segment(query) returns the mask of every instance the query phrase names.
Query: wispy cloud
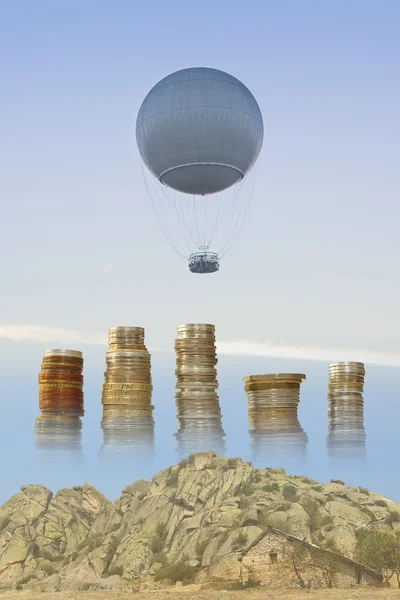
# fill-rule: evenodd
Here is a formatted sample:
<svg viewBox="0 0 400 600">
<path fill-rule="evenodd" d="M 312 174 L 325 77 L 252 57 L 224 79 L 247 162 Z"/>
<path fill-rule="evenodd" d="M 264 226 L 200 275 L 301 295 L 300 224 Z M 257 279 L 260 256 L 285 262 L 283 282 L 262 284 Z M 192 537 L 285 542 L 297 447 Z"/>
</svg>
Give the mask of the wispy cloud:
<svg viewBox="0 0 400 600">
<path fill-rule="evenodd" d="M 396 367 L 400 366 L 400 353 L 374 351 L 362 349 L 325 348 L 302 345 L 277 344 L 270 341 L 260 343 L 247 340 L 233 340 L 231 341 L 217 341 L 218 353 L 222 355 L 286 358 L 323 361 L 329 362 L 338 361 L 359 361 L 371 364 Z M 5 338 L 15 341 L 21 341 L 28 340 L 41 342 L 69 344 L 94 344 L 107 345 L 107 332 L 101 333 L 93 333 L 36 325 L 18 325 L 0 324 L 0 338 Z M 149 345 L 149 349 L 153 351 L 173 351 L 173 348 L 156 348 Z"/>
<path fill-rule="evenodd" d="M 271 342 L 260 343 L 242 340 L 236 341 L 222 341 L 217 343 L 219 354 L 238 355 L 301 359 L 315 360 L 331 362 L 342 361 L 359 361 L 367 363 L 388 366 L 400 366 L 400 354 L 387 352 L 373 351 L 360 348 L 349 349 L 341 348 L 323 348 L 310 346 L 296 345 L 282 345 Z"/>
<path fill-rule="evenodd" d="M 16 325 L 0 324 L 0 338 L 6 338 L 15 341 L 29 341 L 27 340 L 42 342 L 80 343 L 89 344 L 107 344 L 107 334 L 90 333 L 59 328 L 36 325 Z"/>
</svg>

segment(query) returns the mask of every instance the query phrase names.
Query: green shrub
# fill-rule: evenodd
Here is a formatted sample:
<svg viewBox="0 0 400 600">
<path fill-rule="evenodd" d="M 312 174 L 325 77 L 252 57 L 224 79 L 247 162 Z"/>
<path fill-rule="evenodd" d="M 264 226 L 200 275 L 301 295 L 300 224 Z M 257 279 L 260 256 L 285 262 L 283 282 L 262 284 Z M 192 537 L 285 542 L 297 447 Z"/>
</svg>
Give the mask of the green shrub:
<svg viewBox="0 0 400 600">
<path fill-rule="evenodd" d="M 194 464 L 194 459 L 195 457 L 193 453 L 189 454 L 189 455 L 187 460 L 188 464 Z"/>
<path fill-rule="evenodd" d="M 286 484 L 283 488 L 282 492 L 284 499 L 288 501 L 289 502 L 293 502 L 296 500 L 297 496 L 297 492 L 296 487 L 290 484 Z"/>
<path fill-rule="evenodd" d="M 113 565 L 115 566 L 111 566 L 108 570 L 108 576 L 115 575 L 117 575 L 122 576 L 124 570 L 122 565 Z"/>
<path fill-rule="evenodd" d="M 18 591 L 22 590 L 22 584 L 18 583 L 16 585 L 16 590 Z"/>
<path fill-rule="evenodd" d="M 323 486 L 321 485 L 316 485 L 311 488 L 315 491 L 319 493 L 323 492 Z"/>
<path fill-rule="evenodd" d="M 398 558 L 400 554 L 400 537 L 388 531 L 379 531 L 365 530 L 356 534 L 357 538 L 357 543 L 355 555 L 355 560 L 383 574 L 388 571 L 394 572 L 399 578 L 400 572 L 400 567 Z"/>
<path fill-rule="evenodd" d="M 279 485 L 275 482 L 273 483 L 264 485 L 262 489 L 266 492 L 270 492 L 279 491 Z"/>
<path fill-rule="evenodd" d="M 342 485 L 344 486 L 345 484 L 346 483 L 342 480 L 338 479 L 331 479 L 330 482 L 331 483 Z"/>
<path fill-rule="evenodd" d="M 310 498 L 308 498 L 302 505 L 309 518 L 309 524 L 310 532 L 313 533 L 317 532 L 321 526 L 321 518 L 319 514 L 319 507 L 318 503 Z"/>
<path fill-rule="evenodd" d="M 246 482 L 243 482 L 238 488 L 236 492 L 237 495 L 250 496 L 255 492 L 254 487 L 250 481 Z"/>
<path fill-rule="evenodd" d="M 305 483 L 311 485 L 315 483 L 315 481 L 311 479 L 306 476 L 302 476 L 300 479 Z"/>
<path fill-rule="evenodd" d="M 275 510 L 275 512 L 284 512 L 288 511 L 291 507 L 291 502 L 283 502 L 283 503 L 278 505 Z"/>
<path fill-rule="evenodd" d="M 325 548 L 334 552 L 338 552 L 338 550 L 334 538 L 330 537 L 326 538 L 325 538 L 322 544 L 324 548 Z"/>
<path fill-rule="evenodd" d="M 229 584 L 228 585 L 226 589 L 230 591 L 242 590 L 260 587 L 261 583 L 259 580 L 248 579 L 250 580 L 243 582 L 233 582 Z"/>
<path fill-rule="evenodd" d="M 400 513 L 397 511 L 389 511 L 389 513 L 387 517 L 386 518 L 386 522 L 391 525 L 394 523 L 396 523 L 400 522 Z"/>
<path fill-rule="evenodd" d="M 229 469 L 233 469 L 236 468 L 237 463 L 237 459 L 233 458 L 229 458 L 227 461 L 227 464 Z"/>
<path fill-rule="evenodd" d="M 240 519 L 235 519 L 231 526 L 231 531 L 235 530 L 240 528 Z"/>
<path fill-rule="evenodd" d="M 186 459 L 184 459 L 180 461 L 178 465 L 179 469 L 180 470 L 184 469 L 187 466 L 188 462 Z"/>
<path fill-rule="evenodd" d="M 54 573 L 55 569 L 54 569 L 53 565 L 44 563 L 46 564 L 44 564 L 40 565 L 40 569 L 47 575 L 49 576 Z"/>
<path fill-rule="evenodd" d="M 151 565 L 158 563 L 159 564 L 163 565 L 167 564 L 167 562 L 165 554 L 163 553 L 164 552 L 154 553 L 151 559 Z"/>
<path fill-rule="evenodd" d="M 249 507 L 251 503 L 249 499 L 245 496 L 241 496 L 239 503 L 239 508 L 243 510 L 244 510 Z"/>
<path fill-rule="evenodd" d="M 359 487 L 358 489 L 359 493 L 367 495 L 369 495 L 369 490 L 367 488 Z"/>
<path fill-rule="evenodd" d="M 186 508 L 187 505 L 186 505 L 185 501 L 181 498 L 175 498 L 174 500 L 174 504 L 183 508 Z"/>
<path fill-rule="evenodd" d="M 166 481 L 166 486 L 170 487 L 174 487 L 177 485 L 179 476 L 179 471 L 177 470 L 172 471 L 170 468 Z"/>
<path fill-rule="evenodd" d="M 94 583 L 90 583 L 87 582 L 79 584 L 77 589 L 80 591 L 88 591 L 96 587 L 96 584 Z"/>
<path fill-rule="evenodd" d="M 21 584 L 19 585 L 24 585 L 33 579 L 36 579 L 36 575 L 34 574 L 29 574 L 19 579 L 17 583 Z"/>
<path fill-rule="evenodd" d="M 375 505 L 378 506 L 385 508 L 387 507 L 387 503 L 383 500 L 379 499 L 374 502 Z"/>
<path fill-rule="evenodd" d="M 258 471 L 257 471 L 253 474 L 252 478 L 252 482 L 255 484 L 257 484 L 261 482 L 262 480 L 262 476 L 260 472 Z"/>
<path fill-rule="evenodd" d="M 310 518 L 314 517 L 317 514 L 319 510 L 319 506 L 317 502 L 311 498 L 307 498 L 302 504 L 303 508 Z"/>
<path fill-rule="evenodd" d="M 41 557 L 50 561 L 54 561 L 54 557 L 52 553 L 45 549 L 41 549 L 40 552 Z M 84 545 L 86 545 L 86 539 L 84 542 Z"/>
<path fill-rule="evenodd" d="M 180 561 L 162 566 L 160 568 L 155 575 L 155 580 L 158 581 L 164 580 L 168 580 L 172 583 L 176 583 L 177 581 L 181 581 L 185 584 L 189 584 L 193 582 L 195 577 L 198 572 L 198 568 L 189 565 L 187 556 L 184 556 Z"/>
<path fill-rule="evenodd" d="M 154 534 L 150 542 L 150 548 L 153 554 L 158 554 L 163 550 L 168 533 L 166 525 L 160 522 L 159 522 L 156 527 Z"/>
<path fill-rule="evenodd" d="M 260 526 L 263 528 L 268 527 L 269 525 L 269 514 L 270 514 L 266 508 L 262 509 L 258 516 Z"/>
</svg>

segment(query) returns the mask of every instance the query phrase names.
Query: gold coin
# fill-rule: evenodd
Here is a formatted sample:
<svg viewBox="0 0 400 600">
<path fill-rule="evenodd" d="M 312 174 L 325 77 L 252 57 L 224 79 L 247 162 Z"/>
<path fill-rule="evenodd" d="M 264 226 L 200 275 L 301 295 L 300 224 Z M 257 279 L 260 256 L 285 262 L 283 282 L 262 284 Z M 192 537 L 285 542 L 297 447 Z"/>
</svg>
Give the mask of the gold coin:
<svg viewBox="0 0 400 600">
<path fill-rule="evenodd" d="M 104 407 L 109 406 L 130 406 L 134 408 L 147 409 L 151 404 L 151 399 L 144 401 L 144 400 L 122 397 L 117 399 L 106 399 L 102 398 L 102 403 Z"/>
<path fill-rule="evenodd" d="M 83 382 L 78 382 L 62 379 L 58 379 L 56 380 L 39 380 L 38 384 L 39 382 L 40 387 L 44 388 L 49 387 L 61 387 L 82 388 L 83 386 Z"/>
<path fill-rule="evenodd" d="M 153 390 L 153 385 L 145 383 L 104 383 L 103 386 L 103 391 L 126 390 L 126 391 L 131 390 Z"/>
<path fill-rule="evenodd" d="M 154 407 L 151 407 L 147 409 L 137 409 L 127 408 L 127 409 L 116 407 L 111 408 L 103 408 L 103 418 L 115 416 L 142 417 L 150 416 Z"/>
<path fill-rule="evenodd" d="M 123 396 L 134 398 L 151 398 L 152 394 L 152 390 L 109 390 L 111 391 L 104 390 L 102 396 L 108 398 L 117 398 Z"/>
<path fill-rule="evenodd" d="M 301 381 L 306 379 L 306 374 L 288 373 L 282 373 L 280 374 L 275 374 L 253 375 L 243 377 L 243 381 L 246 383 L 251 382 L 256 382 L 280 380 L 289 381 L 287 382 L 294 381 Z"/>
</svg>

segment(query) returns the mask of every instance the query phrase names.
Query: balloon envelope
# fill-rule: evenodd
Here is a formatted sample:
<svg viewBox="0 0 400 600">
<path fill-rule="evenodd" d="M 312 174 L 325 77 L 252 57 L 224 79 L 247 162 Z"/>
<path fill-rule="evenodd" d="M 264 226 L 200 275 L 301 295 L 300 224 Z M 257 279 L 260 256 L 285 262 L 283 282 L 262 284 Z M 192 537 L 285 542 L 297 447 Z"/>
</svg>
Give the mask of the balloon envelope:
<svg viewBox="0 0 400 600">
<path fill-rule="evenodd" d="M 253 95 L 239 80 L 224 72 L 214 69 L 197 67 L 180 70 L 166 77 L 154 86 L 144 100 L 137 117 L 136 135 L 139 152 L 147 168 L 164 185 L 187 194 L 205 195 L 222 191 L 243 179 L 255 162 L 261 149 L 263 138 L 263 124 L 261 112 Z"/>
</svg>

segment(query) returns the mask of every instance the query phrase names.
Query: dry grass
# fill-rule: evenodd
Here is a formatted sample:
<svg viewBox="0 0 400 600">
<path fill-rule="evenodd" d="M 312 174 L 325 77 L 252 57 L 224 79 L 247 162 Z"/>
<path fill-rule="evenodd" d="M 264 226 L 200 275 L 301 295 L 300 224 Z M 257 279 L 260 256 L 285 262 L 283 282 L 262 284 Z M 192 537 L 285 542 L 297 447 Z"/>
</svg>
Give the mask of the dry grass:
<svg viewBox="0 0 400 600">
<path fill-rule="evenodd" d="M 145 591 L 134 594 L 135 600 L 220 600 L 224 597 L 228 600 L 394 600 L 400 598 L 400 590 L 384 588 L 367 588 L 361 587 L 357 588 L 307 591 L 290 589 L 280 590 L 262 589 L 239 591 L 211 591 L 192 589 L 196 586 L 188 586 L 182 590 L 177 588 L 158 591 Z M 125 600 L 132 595 L 132 590 L 124 591 L 85 591 L 73 592 L 69 591 L 53 593 L 43 593 L 24 591 L 8 591 L 0 592 L 0 600 L 59 600 Z"/>
</svg>

